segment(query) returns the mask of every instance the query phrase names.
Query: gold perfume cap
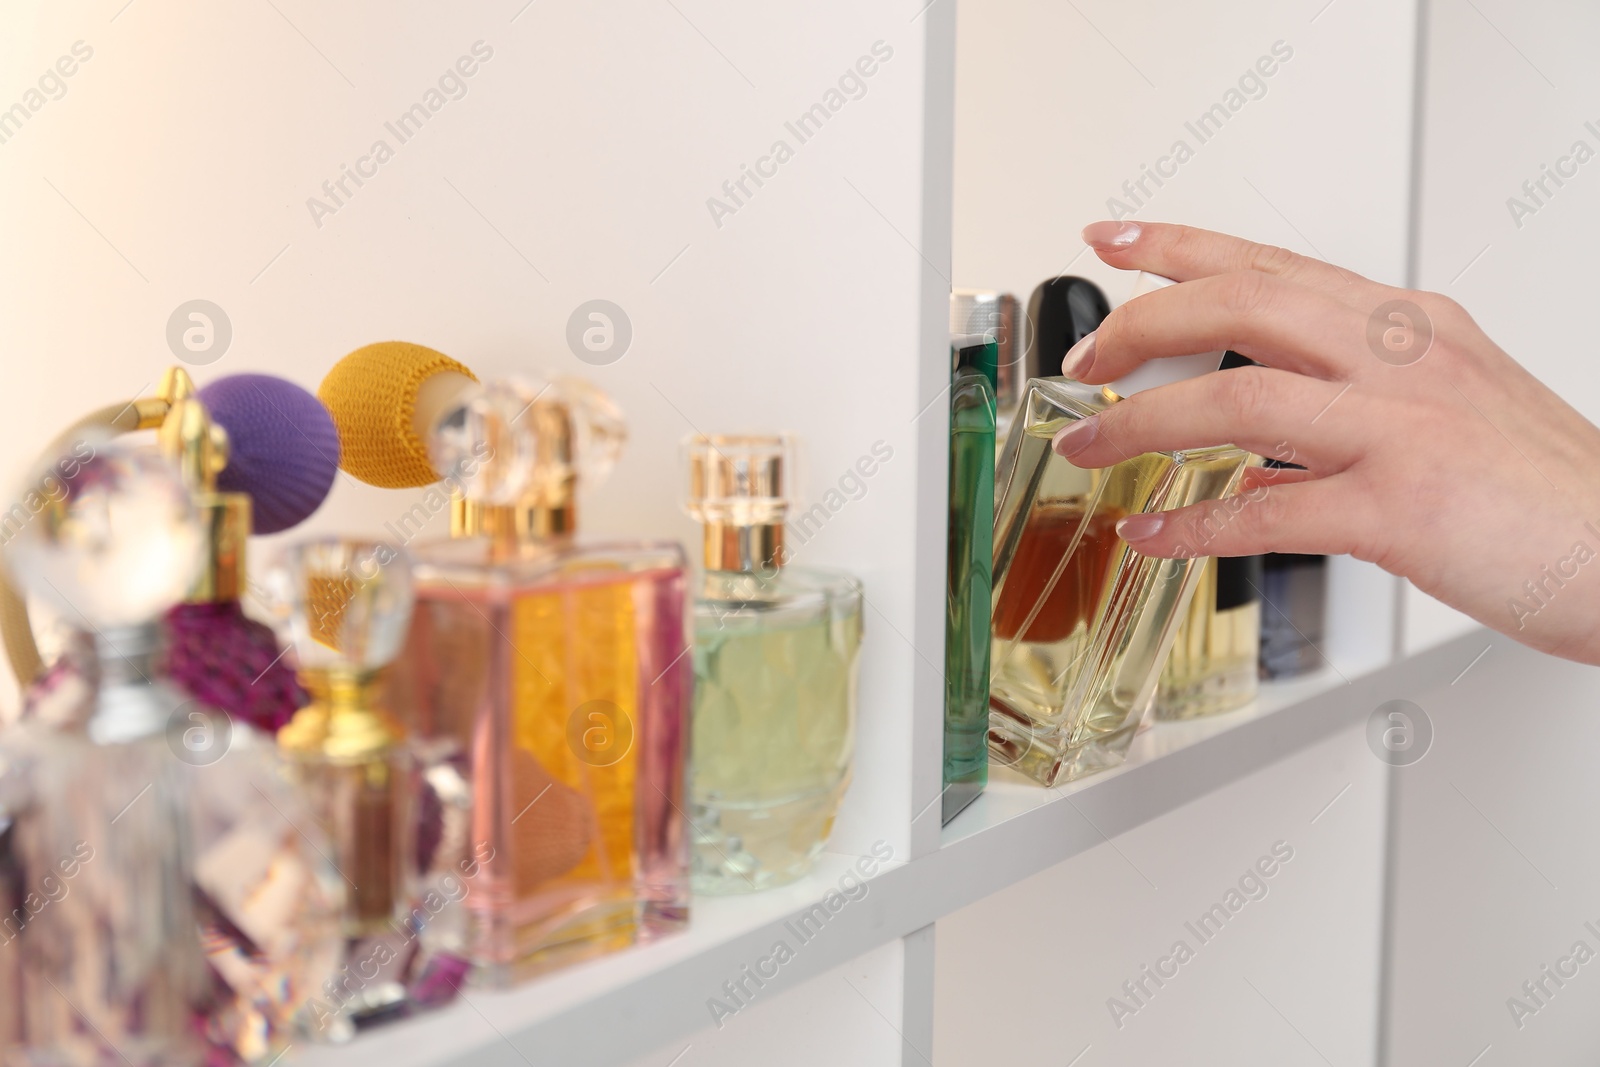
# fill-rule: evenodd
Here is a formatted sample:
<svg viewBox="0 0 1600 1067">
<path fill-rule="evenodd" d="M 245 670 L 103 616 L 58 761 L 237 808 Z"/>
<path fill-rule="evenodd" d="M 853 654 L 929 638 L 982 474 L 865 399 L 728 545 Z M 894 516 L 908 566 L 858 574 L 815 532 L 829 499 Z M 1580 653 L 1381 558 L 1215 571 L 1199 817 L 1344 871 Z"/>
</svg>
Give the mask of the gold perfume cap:
<svg viewBox="0 0 1600 1067">
<path fill-rule="evenodd" d="M 783 566 L 783 522 L 788 509 L 787 480 L 793 468 L 792 439 L 779 435 L 694 435 L 683 443 L 690 485 L 685 510 L 704 526 L 704 567 L 717 571 L 764 571 Z"/>
</svg>

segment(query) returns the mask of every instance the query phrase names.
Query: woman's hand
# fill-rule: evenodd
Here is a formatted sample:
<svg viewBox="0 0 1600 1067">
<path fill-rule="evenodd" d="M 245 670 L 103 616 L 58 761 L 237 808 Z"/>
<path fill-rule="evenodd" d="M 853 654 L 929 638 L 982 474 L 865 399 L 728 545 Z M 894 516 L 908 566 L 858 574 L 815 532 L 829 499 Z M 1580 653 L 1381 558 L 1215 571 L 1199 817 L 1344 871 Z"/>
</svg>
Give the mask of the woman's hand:
<svg viewBox="0 0 1600 1067">
<path fill-rule="evenodd" d="M 1221 371 L 1134 395 L 1057 435 L 1056 449 L 1081 466 L 1104 467 L 1141 452 L 1230 444 L 1307 468 L 1249 471 L 1238 499 L 1123 519 L 1118 531 L 1142 552 L 1155 556 L 1252 554 L 1269 551 L 1348 554 L 1373 562 L 1494 629 L 1556 655 L 1600 664 L 1600 431 L 1487 338 L 1462 307 L 1441 295 L 1384 286 L 1323 262 L 1213 232 L 1160 224 L 1100 222 L 1085 228 L 1084 238 L 1111 267 L 1149 271 L 1182 282 L 1124 303 L 1065 357 L 1063 374 L 1093 384 L 1109 383 L 1148 359 L 1230 348 L 1264 365 Z"/>
</svg>

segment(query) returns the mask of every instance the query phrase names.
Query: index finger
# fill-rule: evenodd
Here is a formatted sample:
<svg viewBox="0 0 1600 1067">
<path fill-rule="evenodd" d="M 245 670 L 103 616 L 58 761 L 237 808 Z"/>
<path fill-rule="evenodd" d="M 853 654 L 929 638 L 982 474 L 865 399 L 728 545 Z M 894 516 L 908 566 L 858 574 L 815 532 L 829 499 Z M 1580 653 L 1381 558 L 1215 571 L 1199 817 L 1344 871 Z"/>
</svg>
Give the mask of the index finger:
<svg viewBox="0 0 1600 1067">
<path fill-rule="evenodd" d="M 1082 238 L 1106 264 L 1120 269 L 1143 270 L 1181 281 L 1243 271 L 1256 271 L 1279 276 L 1319 290 L 1329 291 L 1344 288 L 1367 279 L 1326 262 L 1301 255 L 1284 248 L 1260 244 L 1225 234 L 1181 225 L 1127 221 L 1095 221 L 1083 230 Z"/>
</svg>

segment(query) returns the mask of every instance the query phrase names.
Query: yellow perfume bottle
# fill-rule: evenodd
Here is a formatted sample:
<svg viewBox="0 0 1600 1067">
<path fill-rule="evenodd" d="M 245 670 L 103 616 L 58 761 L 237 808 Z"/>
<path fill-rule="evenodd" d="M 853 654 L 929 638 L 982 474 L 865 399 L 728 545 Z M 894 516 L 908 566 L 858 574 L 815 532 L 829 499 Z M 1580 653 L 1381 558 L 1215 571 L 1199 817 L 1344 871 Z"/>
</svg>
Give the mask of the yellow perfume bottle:
<svg viewBox="0 0 1600 1067">
<path fill-rule="evenodd" d="M 1160 670 L 1200 574 L 1198 559 L 1164 560 L 1141 555 L 1116 534 L 1116 523 L 1126 515 L 1167 510 L 1228 495 L 1251 457 L 1233 446 L 1142 454 L 1103 469 L 1080 468 L 1052 450 L 1052 439 L 1066 424 L 1093 416 L 1132 392 L 1218 368 L 1221 352 L 1156 361 L 1110 387 L 1098 388 L 1057 377 L 1031 379 L 997 474 L 989 743 L 992 757 L 1050 786 L 1121 762 L 1139 722 L 1154 701 Z M 1140 291 L 1165 281 L 1142 275 Z"/>
<path fill-rule="evenodd" d="M 1163 720 L 1194 718 L 1236 709 L 1255 699 L 1259 686 L 1258 660 L 1261 634 L 1262 556 L 1210 558 L 1202 561 L 1200 577 L 1162 673 L 1155 706 L 1156 717 Z"/>
</svg>

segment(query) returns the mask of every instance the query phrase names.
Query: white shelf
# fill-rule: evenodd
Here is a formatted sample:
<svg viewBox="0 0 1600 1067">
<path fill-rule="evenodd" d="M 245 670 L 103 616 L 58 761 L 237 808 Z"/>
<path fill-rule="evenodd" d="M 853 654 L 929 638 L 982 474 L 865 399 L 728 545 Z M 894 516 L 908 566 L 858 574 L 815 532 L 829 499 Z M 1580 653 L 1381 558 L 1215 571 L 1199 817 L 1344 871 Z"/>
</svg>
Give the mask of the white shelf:
<svg viewBox="0 0 1600 1067">
<path fill-rule="evenodd" d="M 1005 769 L 996 769 L 986 792 L 944 830 L 940 849 L 913 861 L 887 864 L 868 884 L 867 894 L 840 909 L 761 992 L 763 999 L 934 922 L 941 917 L 1226 785 L 1360 721 L 1388 696 L 1455 663 L 1464 654 L 1455 641 L 1429 653 L 1350 680 L 1330 670 L 1297 681 L 1264 686 L 1260 700 L 1237 712 L 1192 722 L 1158 724 L 1136 738 L 1127 762 L 1119 768 L 1048 791 Z M 385 1067 L 451 1067 L 558 1063 L 565 1067 L 622 1062 L 689 1035 L 712 1022 L 705 1003 L 744 967 L 767 955 L 776 940 L 797 941 L 787 925 L 810 910 L 857 859 L 830 853 L 810 877 L 790 887 L 743 898 L 697 898 L 689 930 L 661 941 L 567 969 L 507 992 L 468 990 L 464 998 L 442 1011 L 374 1030 L 347 1047 L 305 1050 L 301 1064 L 370 1064 Z"/>
</svg>

